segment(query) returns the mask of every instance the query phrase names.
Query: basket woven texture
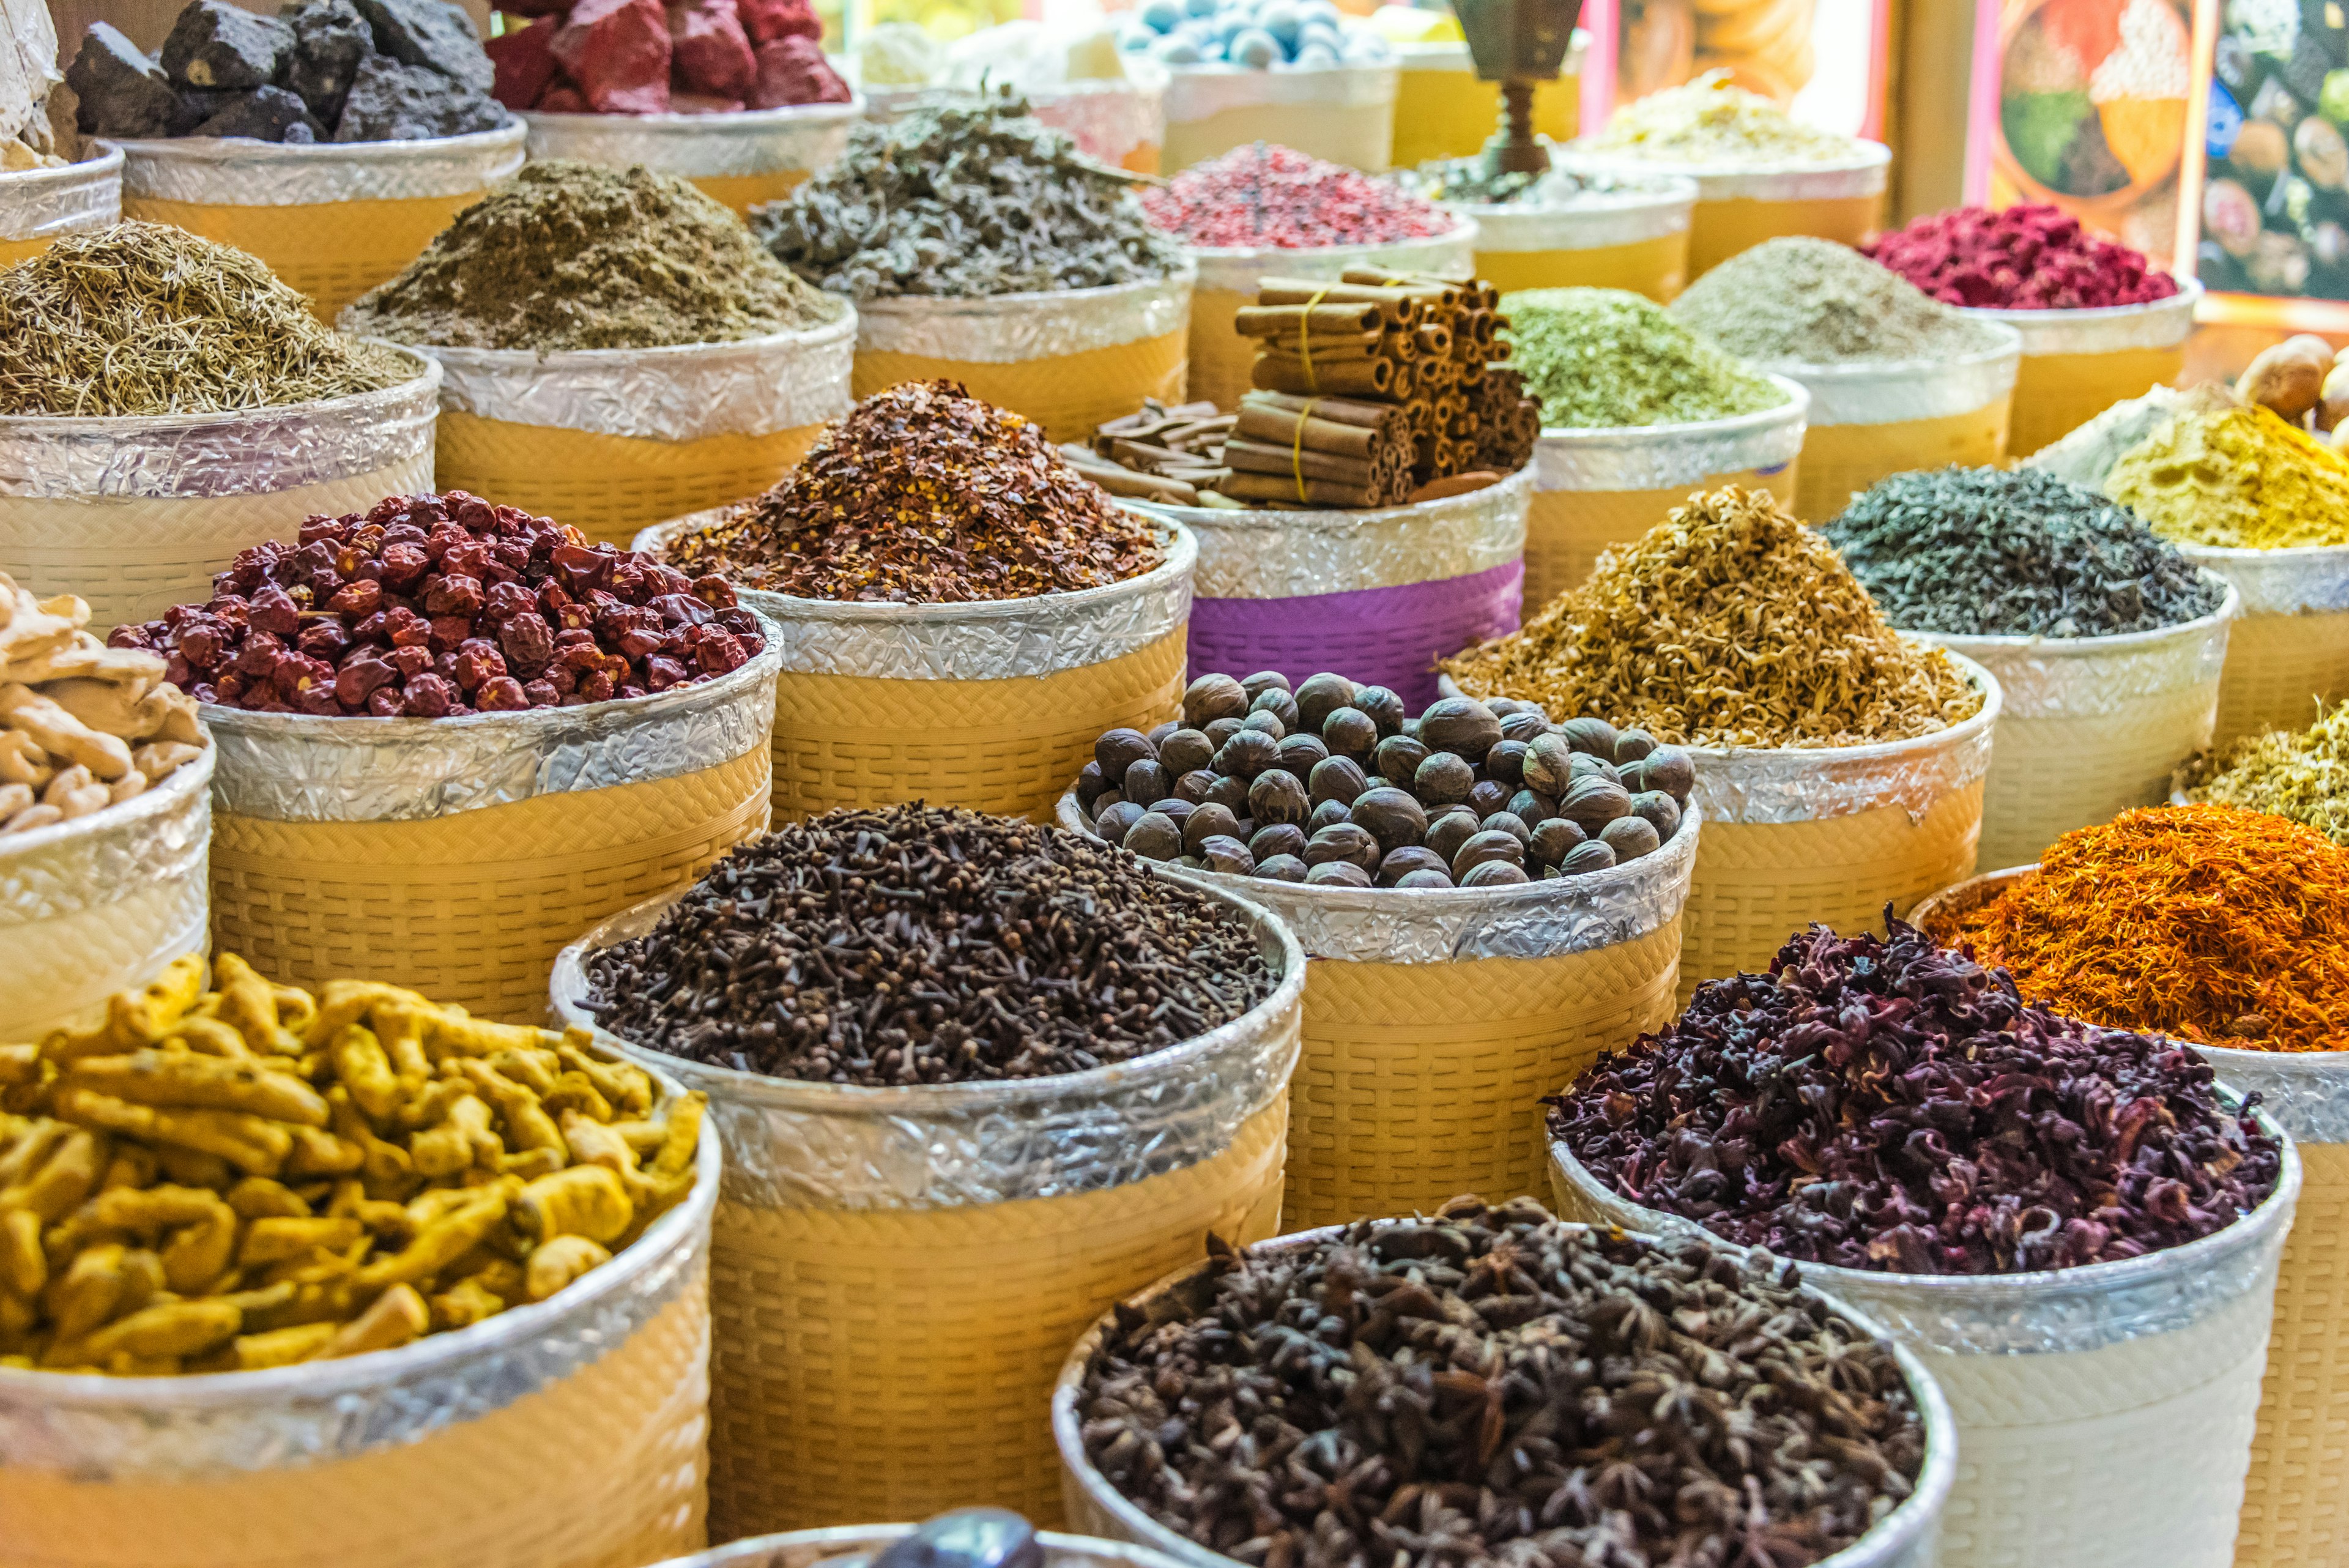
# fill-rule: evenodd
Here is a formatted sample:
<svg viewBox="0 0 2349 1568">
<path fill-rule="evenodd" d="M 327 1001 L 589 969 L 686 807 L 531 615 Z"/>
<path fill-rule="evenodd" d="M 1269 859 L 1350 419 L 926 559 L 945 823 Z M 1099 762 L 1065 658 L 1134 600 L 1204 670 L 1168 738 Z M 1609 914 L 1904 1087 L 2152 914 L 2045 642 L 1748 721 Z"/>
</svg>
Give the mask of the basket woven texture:
<svg viewBox="0 0 2349 1568">
<path fill-rule="evenodd" d="M 1791 235 L 1820 237 L 1855 247 L 1880 224 L 1884 197 L 1881 192 L 1865 195 L 1788 201 L 1769 201 L 1748 198 L 1697 201 L 1692 212 L 1689 265 L 1691 282 L 1726 260 L 1773 238 Z"/>
<path fill-rule="evenodd" d="M 1765 491 L 1783 506 L 1791 506 L 1796 493 L 1799 462 L 1787 463 L 1766 474 L 1755 470 L 1712 474 L 1691 485 L 1648 491 L 1535 491 L 1530 499 L 1525 563 L 1524 605 L 1528 618 L 1557 595 L 1580 586 L 1589 577 L 1600 554 L 1612 545 L 1630 542 L 1664 521 L 1668 513 L 1695 493 L 1732 485 Z"/>
<path fill-rule="evenodd" d="M 1175 333 L 1021 362 L 1002 363 L 955 360 L 858 348 L 852 374 L 852 395 L 860 400 L 902 382 L 945 379 L 961 383 L 972 396 L 1021 415 L 1044 427 L 1048 439 L 1055 442 L 1090 440 L 1100 423 L 1134 412 L 1147 398 L 1175 404 L 1185 398 L 1186 335 Z"/>
<path fill-rule="evenodd" d="M 1585 248 L 1531 251 L 1478 250 L 1475 254 L 1475 275 L 1504 293 L 1527 289 L 1574 286 L 1619 289 L 1636 293 L 1660 303 L 1669 303 L 1685 286 L 1688 276 L 1690 242 L 1688 231 L 1617 244 Z"/>
<path fill-rule="evenodd" d="M 2303 1185 L 2277 1288 L 2263 1393 L 2236 1545 L 2237 1568 L 2315 1568 L 2349 1560 L 2349 1145 L 2301 1143 Z"/>
<path fill-rule="evenodd" d="M 2174 771 L 2195 751 L 2216 695 L 2215 682 L 2198 683 L 2127 701 L 2111 713 L 2019 717 L 2012 702 L 2000 714 L 1985 791 L 1978 864 L 1994 868 L 2035 863 L 2044 848 L 2065 831 L 2109 820 L 2124 809 L 2165 803 Z"/>
<path fill-rule="evenodd" d="M 33 1041 L 91 1009 L 101 1013 L 108 996 L 144 985 L 172 958 L 208 947 L 209 926 L 206 880 L 200 867 L 194 874 L 135 888 L 121 888 L 113 901 L 36 923 L 0 929 L 0 1042 Z"/>
<path fill-rule="evenodd" d="M 478 202 L 486 191 L 477 190 L 461 194 L 286 206 L 254 206 L 181 202 L 124 194 L 123 218 L 169 224 L 248 253 L 266 263 L 280 279 L 308 297 L 315 314 L 331 326 L 341 308 L 411 263 L 462 209 Z"/>
<path fill-rule="evenodd" d="M 2213 746 L 2221 749 L 2233 740 L 2269 728 L 2301 729 L 2315 722 L 2320 701 L 2328 707 L 2349 693 L 2349 610 L 2291 615 L 2249 613 L 2230 622 Z"/>
<path fill-rule="evenodd" d="M 2023 355 L 2018 365 L 2007 451 L 2017 458 L 2027 457 L 2056 441 L 2122 400 L 2144 395 L 2151 386 L 2174 384 L 2185 369 L 2183 344 L 2171 348 L 2134 348 L 2098 353 Z"/>
<path fill-rule="evenodd" d="M 1894 473 L 1951 465 L 1979 466 L 1998 464 L 2007 452 L 2010 400 L 2003 397 L 1981 409 L 1951 415 L 1878 424 L 1825 424 L 1814 419 L 1805 431 L 1795 509 L 1799 519 L 1821 526 L 1845 509 L 1853 496 Z"/>
</svg>

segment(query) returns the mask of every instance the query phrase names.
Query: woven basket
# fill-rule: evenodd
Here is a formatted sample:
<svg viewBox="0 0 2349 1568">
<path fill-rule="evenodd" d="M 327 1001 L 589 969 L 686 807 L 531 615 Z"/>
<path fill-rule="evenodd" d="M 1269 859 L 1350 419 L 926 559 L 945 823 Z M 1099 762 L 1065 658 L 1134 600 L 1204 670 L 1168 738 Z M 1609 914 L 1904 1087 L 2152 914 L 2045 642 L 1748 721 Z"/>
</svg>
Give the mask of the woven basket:
<svg viewBox="0 0 2349 1568">
<path fill-rule="evenodd" d="M 1164 1526 L 1118 1491 L 1091 1461 L 1084 1449 L 1077 1407 L 1086 1368 L 1114 1323 L 1114 1314 L 1104 1314 L 1070 1351 L 1051 1395 L 1051 1428 L 1060 1459 L 1066 1515 L 1074 1527 L 1097 1536 L 1132 1541 L 1162 1553 L 1185 1568 L 1236 1568 L 1236 1560 L 1215 1552 Z M 1892 1347 L 1925 1432 L 1923 1465 L 1912 1493 L 1854 1544 L 1819 1562 L 1818 1568 L 1935 1568 L 1940 1521 L 1959 1463 L 1949 1407 L 1917 1357 L 1897 1344 Z M 1195 1316 L 1212 1298 L 1203 1269 L 1195 1265 L 1156 1282 L 1123 1303 L 1131 1311 Z M 1805 1281 L 1802 1290 L 1824 1308 L 1852 1321 L 1880 1343 L 1890 1338 L 1876 1321 Z M 1337 1232 L 1333 1227 L 1289 1235 L 1254 1250 L 1259 1254 L 1283 1252 L 1325 1241 Z"/>
<path fill-rule="evenodd" d="M 1394 63 L 1269 70 L 1222 66 L 1173 67 L 1164 97 L 1165 135 L 1162 163 L 1169 174 L 1259 141 L 1287 147 L 1319 159 L 1371 173 L 1388 169 L 1395 130 L 1399 72 Z"/>
<path fill-rule="evenodd" d="M 705 1125 L 693 1194 L 617 1257 L 550 1299 L 388 1352 L 271 1370 L 160 1379 L 0 1369 L 0 1511 L 10 1568 L 633 1568 L 703 1545 L 710 1221 L 722 1163 L 718 1137 Z M 664 1095 L 678 1093 L 674 1080 L 655 1071 Z"/>
<path fill-rule="evenodd" d="M 2185 278 L 2173 296 L 2146 304 L 2094 309 L 1976 309 L 1967 314 L 2004 323 L 2021 334 L 2022 348 L 2013 394 L 2007 451 L 2017 457 L 2030 456 L 2122 400 L 2141 396 L 2152 386 L 2175 384 L 2184 371 L 2186 348 L 2203 289 L 2198 282 Z"/>
<path fill-rule="evenodd" d="M 143 986 L 174 959 L 206 947 L 208 937 L 206 868 L 211 821 L 210 790 L 215 758 L 210 748 L 140 796 L 80 819 L 0 838 L 0 1042 L 36 1041 L 54 1028 L 82 1025 L 100 1012 L 109 995 Z"/>
<path fill-rule="evenodd" d="M 524 127 L 512 122 L 494 130 L 419 140 L 285 145 L 240 139 L 193 138 L 123 141 L 122 216 L 172 225 L 256 255 L 289 286 L 308 296 L 318 318 L 332 323 L 346 304 L 401 271 L 464 209 L 522 167 Z"/>
<path fill-rule="evenodd" d="M 847 103 L 823 103 L 722 114 L 618 114 L 523 112 L 530 160 L 569 160 L 621 170 L 635 166 L 685 179 L 740 215 L 758 203 L 779 200 L 839 156 L 864 109 L 861 98 Z"/>
<path fill-rule="evenodd" d="M 123 156 L 119 149 L 106 149 L 67 167 L 0 173 L 0 266 L 11 265 L 41 254 L 57 239 L 68 234 L 91 233 L 109 226 L 120 217 Z"/>
<path fill-rule="evenodd" d="M 1578 142 L 1559 150 L 1557 166 L 1576 171 L 1635 175 L 1674 174 L 1695 179 L 1700 193 L 1692 218 L 1688 275 L 1690 282 L 1723 262 L 1772 238 L 1803 234 L 1856 246 L 1880 225 L 1891 150 L 1869 141 L 1849 159 L 1825 163 L 1743 167 L 1696 165 L 1596 151 Z"/>
<path fill-rule="evenodd" d="M 1470 48 L 1464 41 L 1391 44 L 1399 71 L 1392 147 L 1392 166 L 1403 171 L 1433 160 L 1468 157 L 1480 152 L 1501 119 L 1502 98 L 1499 83 L 1478 78 Z M 1534 84 L 1531 126 L 1537 136 L 1560 143 L 1576 135 L 1580 113 L 1579 78 L 1588 46 L 1588 34 L 1578 28 L 1557 76 Z"/>
<path fill-rule="evenodd" d="M 2298 730 L 2315 722 L 2321 712 L 2349 694 L 2349 546 L 2279 549 L 2223 549 L 2181 543 L 2178 548 L 2190 561 L 2226 578 L 2240 598 L 2240 613 L 2230 626 L 2212 745 L 2221 750 L 2235 740 L 2271 728 Z"/>
<path fill-rule="evenodd" d="M 2124 636 L 2064 639 L 1909 634 L 1960 653 L 1991 670 L 2004 701 L 1985 786 L 1978 860 L 1994 867 L 2033 863 L 2054 838 L 2074 828 L 2106 822 L 2123 810 L 2165 802 L 2175 770 L 2210 742 L 2238 595 L 2230 587 L 2218 612 L 2180 625 Z"/>
<path fill-rule="evenodd" d="M 294 540 L 305 516 L 364 512 L 387 495 L 422 492 L 432 484 L 438 367 L 419 361 L 416 379 L 389 389 L 316 402 L 208 414 L 119 418 L 0 416 L 0 560 L 36 597 L 73 594 L 89 602 L 93 632 L 157 618 L 176 604 L 208 600 L 212 577 L 241 550 L 269 539 Z"/>
<path fill-rule="evenodd" d="M 439 720 L 287 717 L 206 708 L 220 753 L 212 877 L 214 940 L 274 980 L 314 989 L 334 976 L 392 981 L 492 1018 L 532 1023 L 544 1016 L 546 975 L 557 950 L 580 929 L 660 891 L 688 882 L 732 846 L 769 826 L 769 739 L 779 653 L 771 647 L 739 671 L 647 697 L 590 705 Z"/>
<path fill-rule="evenodd" d="M 1774 376 L 1788 400 L 1778 408 L 1722 420 L 1651 428 L 1544 430 L 1531 465 L 1536 477 L 1526 540 L 1525 602 L 1536 611 L 1588 579 L 1606 548 L 1639 538 L 1694 493 L 1730 485 L 1765 491 L 1785 506 L 1794 503 L 1809 396 L 1799 383 Z"/>
<path fill-rule="evenodd" d="M 1941 1568 L 2229 1568 L 2257 1411 L 2280 1262 L 2302 1184 L 2300 1159 L 2287 1144 L 2283 1177 L 2268 1200 L 2226 1230 L 2168 1251 L 2064 1271 L 1997 1276 L 1911 1276 L 1801 1263 L 1806 1282 L 1868 1314 L 1924 1365 L 1947 1398 L 1958 1436 L 1957 1473 L 1942 1521 Z M 1625 1202 L 1554 1140 L 1551 1174 L 1561 1215 L 1659 1234 L 1705 1234 L 1694 1222 Z"/>
<path fill-rule="evenodd" d="M 1178 712 L 1185 684 L 1185 639 L 1197 542 L 1177 524 L 1165 530 L 1166 560 L 1144 576 L 1104 587 L 1019 600 L 925 606 L 811 600 L 743 588 L 740 596 L 778 628 L 781 664 L 772 741 L 773 810 L 789 821 L 840 807 L 913 801 L 1040 819 L 1109 728 L 1150 729 Z M 675 534 L 715 518 L 687 517 L 641 535 L 636 547 L 659 557 Z"/>
<path fill-rule="evenodd" d="M 1854 496 L 1893 473 L 1947 466 L 1996 466 L 2005 456 L 2010 407 L 2020 339 L 2009 330 L 1999 346 L 1946 362 L 1892 361 L 1830 365 L 1766 362 L 1762 368 L 1801 382 L 1811 395 L 1795 512 L 1803 520 L 1822 526 L 1845 509 Z"/>
<path fill-rule="evenodd" d="M 1239 679 L 1262 670 L 1279 670 L 1295 683 L 1318 671 L 1344 669 L 1363 683 L 1388 685 L 1413 710 L 1435 698 L 1434 660 L 1479 641 L 1516 629 L 1519 619 L 1526 521 L 1534 480 L 1523 471 L 1495 486 L 1439 500 L 1377 510 L 1230 510 L 1140 504 L 1143 510 L 1177 520 L 1199 540 L 1199 564 L 1190 632 L 1190 674 L 1226 673 Z"/>
<path fill-rule="evenodd" d="M 1696 200 L 1696 184 L 1685 179 L 1665 178 L 1645 182 L 1650 188 L 1584 194 L 1565 205 L 1544 207 L 1522 203 L 1444 203 L 1477 223 L 1475 275 L 1505 294 L 1526 289 L 1576 286 L 1622 289 L 1667 304 L 1686 286 L 1691 212 Z"/>
<path fill-rule="evenodd" d="M 805 454 L 827 421 L 847 412 L 855 320 L 847 315 L 823 326 L 724 344 L 546 353 L 417 346 L 443 367 L 435 482 L 441 490 L 461 489 L 574 525 L 595 540 L 624 546 L 644 526 L 759 493 Z"/>
<path fill-rule="evenodd" d="M 1259 343 L 1237 332 L 1237 311 L 1256 305 L 1262 277 L 1272 276 L 1336 283 L 1349 267 L 1373 266 L 1466 278 L 1473 273 L 1477 229 L 1464 217 L 1453 231 L 1438 236 L 1379 244 L 1330 246 L 1313 249 L 1184 247 L 1197 270 L 1189 326 L 1187 396 L 1230 410 L 1251 387 L 1251 369 Z"/>
<path fill-rule="evenodd" d="M 1054 1371 L 1070 1341 L 1114 1301 L 1200 1254 L 1207 1235 L 1253 1241 L 1278 1230 L 1288 1076 L 1295 1064 L 1305 961 L 1292 936 L 1262 909 L 1231 898 L 1281 978 L 1273 995 L 1241 1018 L 1166 1052 L 1123 1065 L 1023 1082 L 878 1090 L 774 1079 L 698 1064 L 621 1043 L 632 1058 L 661 1064 L 709 1096 L 731 1154 L 715 1239 L 711 1532 L 719 1538 L 854 1521 L 922 1518 L 951 1506 L 1001 1505 L 1050 1523 L 1059 1511 L 1052 1452 L 1044 1416 Z M 566 1022 L 584 1023 L 585 954 L 650 929 L 666 898 L 605 923 L 561 955 L 554 982 L 555 1009 Z"/>
<path fill-rule="evenodd" d="M 1603 1051 L 1619 1050 L 1671 1020 L 1681 940 L 1681 913 L 1698 852 L 1699 813 L 1692 809 L 1661 851 L 1603 873 L 1492 889 L 1361 890 L 1171 869 L 1166 874 L 1261 901 L 1291 928 L 1312 960 L 1305 992 L 1302 1054 L 1291 1083 L 1284 1224 L 1295 1229 L 1433 1210 L 1455 1195 L 1475 1192 L 1495 1202 L 1545 1190 L 1540 1096 L 1559 1091 Z M 1092 833 L 1071 793 L 1060 799 L 1057 820 L 1068 831 Z"/>
<path fill-rule="evenodd" d="M 976 300 L 901 296 L 870 301 L 861 306 L 852 389 L 859 400 L 903 382 L 945 379 L 961 383 L 971 395 L 1040 423 L 1051 442 L 1090 441 L 1097 425 L 1135 411 L 1146 399 L 1179 403 L 1185 396 L 1194 271 L 1187 266 L 1168 277 L 1106 287 L 1002 295 Z"/>
</svg>

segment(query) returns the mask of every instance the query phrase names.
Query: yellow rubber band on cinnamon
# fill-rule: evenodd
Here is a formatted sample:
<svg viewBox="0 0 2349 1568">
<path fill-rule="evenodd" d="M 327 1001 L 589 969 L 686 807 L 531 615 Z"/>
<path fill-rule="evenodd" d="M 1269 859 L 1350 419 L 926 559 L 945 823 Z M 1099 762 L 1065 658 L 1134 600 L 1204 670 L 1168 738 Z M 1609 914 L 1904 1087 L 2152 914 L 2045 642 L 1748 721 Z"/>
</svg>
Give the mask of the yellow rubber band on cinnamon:
<svg viewBox="0 0 2349 1568">
<path fill-rule="evenodd" d="M 1298 415 L 1292 436 L 1292 472 L 1300 504 L 1308 500 L 1306 483 L 1301 468 L 1301 455 L 1305 424 L 1310 416 L 1311 410 L 1319 401 L 1318 397 L 1309 398 Z"/>
</svg>

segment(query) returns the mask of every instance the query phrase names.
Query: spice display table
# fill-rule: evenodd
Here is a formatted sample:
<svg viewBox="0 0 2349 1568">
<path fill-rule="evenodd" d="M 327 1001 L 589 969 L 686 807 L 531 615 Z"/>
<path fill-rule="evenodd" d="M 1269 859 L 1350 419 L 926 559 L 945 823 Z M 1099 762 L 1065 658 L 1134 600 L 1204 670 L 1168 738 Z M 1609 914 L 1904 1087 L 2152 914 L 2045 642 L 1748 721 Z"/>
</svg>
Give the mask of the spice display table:
<svg viewBox="0 0 2349 1568">
<path fill-rule="evenodd" d="M 533 161 L 562 159 L 619 169 L 640 166 L 684 179 L 740 214 L 756 204 L 781 199 L 840 154 L 864 110 L 861 99 L 846 103 L 819 103 L 719 114 L 583 114 L 523 111 L 528 155 Z"/>
<path fill-rule="evenodd" d="M 120 217 L 124 153 L 114 147 L 65 167 L 0 173 L 0 267 L 36 256 L 62 234 L 91 232 L 109 226 Z"/>
</svg>

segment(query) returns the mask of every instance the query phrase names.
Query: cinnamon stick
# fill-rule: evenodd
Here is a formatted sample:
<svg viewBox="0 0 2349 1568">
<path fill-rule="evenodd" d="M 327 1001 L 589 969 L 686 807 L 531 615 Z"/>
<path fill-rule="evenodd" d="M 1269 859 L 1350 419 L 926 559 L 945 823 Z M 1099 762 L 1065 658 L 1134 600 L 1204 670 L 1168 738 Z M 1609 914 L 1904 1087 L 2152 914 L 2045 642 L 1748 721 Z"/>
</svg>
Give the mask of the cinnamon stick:
<svg viewBox="0 0 2349 1568">
<path fill-rule="evenodd" d="M 1342 508 L 1365 508 L 1376 504 L 1373 493 L 1367 488 L 1308 478 L 1300 499 L 1298 485 L 1288 477 L 1235 471 L 1217 486 L 1219 493 L 1237 500 L 1254 500 Z"/>
<path fill-rule="evenodd" d="M 1381 446 L 1392 443 L 1382 440 L 1380 427 L 1350 424 L 1278 409 L 1253 406 L 1243 400 L 1234 438 L 1245 438 L 1286 449 L 1299 442 L 1308 449 L 1365 460 Z"/>
<path fill-rule="evenodd" d="M 1382 319 L 1397 326 L 1414 325 L 1423 303 L 1420 296 L 1409 291 L 1364 286 L 1340 282 L 1267 276 L 1259 279 L 1257 306 L 1367 303 L 1380 306 Z"/>
<path fill-rule="evenodd" d="M 1379 306 L 1373 302 L 1344 302 L 1309 306 L 1287 305 L 1243 306 L 1235 313 L 1235 327 L 1239 333 L 1246 336 L 1296 335 L 1302 333 L 1317 336 L 1377 335 L 1384 324 Z"/>
<path fill-rule="evenodd" d="M 1243 394 L 1239 406 L 1242 413 L 1254 407 L 1297 414 L 1310 413 L 1314 420 L 1378 429 L 1394 428 L 1401 418 L 1401 410 L 1392 404 L 1355 400 L 1342 398 L 1300 396 L 1257 389 Z"/>
<path fill-rule="evenodd" d="M 1309 480 L 1320 479 L 1371 490 L 1378 475 L 1373 462 L 1307 449 L 1293 450 L 1236 438 L 1225 445 L 1224 456 L 1226 465 L 1236 471 L 1290 476 L 1293 483 L 1296 475 L 1301 473 Z"/>
<path fill-rule="evenodd" d="M 1499 483 L 1501 475 L 1489 470 L 1475 470 L 1458 473 L 1433 480 L 1411 491 L 1406 498 L 1409 504 L 1417 504 L 1470 493 Z"/>
<path fill-rule="evenodd" d="M 1260 352 L 1251 369 L 1251 385 L 1265 389 L 1308 395 L 1324 392 L 1360 395 L 1385 394 L 1395 384 L 1397 373 L 1394 362 L 1387 359 L 1344 361 L 1325 365 L 1318 361 L 1310 368 L 1296 358 Z"/>
</svg>

